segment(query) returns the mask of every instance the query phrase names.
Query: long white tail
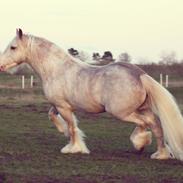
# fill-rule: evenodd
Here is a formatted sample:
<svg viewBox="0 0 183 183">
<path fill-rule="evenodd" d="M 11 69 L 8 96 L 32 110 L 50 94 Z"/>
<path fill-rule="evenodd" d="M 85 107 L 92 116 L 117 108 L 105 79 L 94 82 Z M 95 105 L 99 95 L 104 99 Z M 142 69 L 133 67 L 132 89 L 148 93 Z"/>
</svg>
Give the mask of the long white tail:
<svg viewBox="0 0 183 183">
<path fill-rule="evenodd" d="M 146 74 L 145 74 L 141 76 L 141 80 L 150 98 L 153 112 L 160 118 L 164 136 L 164 140 L 167 145 L 168 145 L 169 149 L 173 155 L 176 159 L 183 160 L 183 118 L 179 109 L 172 95 L 162 86 L 152 78 Z"/>
</svg>

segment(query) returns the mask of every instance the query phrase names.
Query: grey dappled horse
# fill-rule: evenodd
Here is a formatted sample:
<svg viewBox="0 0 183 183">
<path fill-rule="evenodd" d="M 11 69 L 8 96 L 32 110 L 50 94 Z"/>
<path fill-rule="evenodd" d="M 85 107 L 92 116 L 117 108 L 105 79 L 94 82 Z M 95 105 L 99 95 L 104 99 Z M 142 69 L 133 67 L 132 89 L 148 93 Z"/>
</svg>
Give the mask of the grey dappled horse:
<svg viewBox="0 0 183 183">
<path fill-rule="evenodd" d="M 136 149 L 140 150 L 146 145 L 151 144 L 151 132 L 146 129 L 152 130 L 157 141 L 157 151 L 150 158 L 161 159 L 174 158 L 183 160 L 183 118 L 171 94 L 157 82 L 149 76 L 142 70 L 136 66 L 131 64 L 119 63 L 121 62 L 103 66 L 92 66 L 75 59 L 69 55 L 53 43 L 42 38 L 30 35 L 24 34 L 21 29 L 17 29 L 16 36 L 10 43 L 4 52 L 0 57 L 0 70 L 3 71 L 20 64 L 24 62 L 30 65 L 41 78 L 45 96 L 52 105 L 52 107 L 49 112 L 50 117 L 57 127 L 60 132 L 63 132 L 70 137 L 70 143 L 60 150 L 63 153 L 90 153 L 83 140 L 84 135 L 77 125 L 77 121 L 73 111 L 80 109 L 93 113 L 107 112 L 120 119 L 125 121 L 134 122 L 137 126 L 130 137 Z M 56 115 L 58 111 L 60 115 Z"/>
</svg>

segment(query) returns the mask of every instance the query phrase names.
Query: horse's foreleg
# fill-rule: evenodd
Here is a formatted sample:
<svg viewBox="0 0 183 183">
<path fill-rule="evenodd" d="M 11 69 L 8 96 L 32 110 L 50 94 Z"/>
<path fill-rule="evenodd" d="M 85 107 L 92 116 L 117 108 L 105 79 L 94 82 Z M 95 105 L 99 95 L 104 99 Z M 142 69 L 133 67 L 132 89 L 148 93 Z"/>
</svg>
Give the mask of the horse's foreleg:
<svg viewBox="0 0 183 183">
<path fill-rule="evenodd" d="M 57 108 L 57 109 L 62 116 L 66 123 L 67 123 L 69 135 L 70 136 L 70 140 L 69 144 L 62 148 L 61 152 L 64 153 L 78 153 L 78 152 L 82 153 L 86 153 L 88 154 L 90 152 L 86 146 L 84 140 L 84 133 L 78 128 L 77 124 L 77 120 L 73 113 L 70 110 L 62 108 Z"/>
<path fill-rule="evenodd" d="M 49 118 L 55 125 L 60 132 L 65 134 L 65 136 L 68 136 L 68 129 L 67 124 L 62 117 L 58 112 L 55 107 L 52 106 L 49 111 L 48 114 Z"/>
</svg>

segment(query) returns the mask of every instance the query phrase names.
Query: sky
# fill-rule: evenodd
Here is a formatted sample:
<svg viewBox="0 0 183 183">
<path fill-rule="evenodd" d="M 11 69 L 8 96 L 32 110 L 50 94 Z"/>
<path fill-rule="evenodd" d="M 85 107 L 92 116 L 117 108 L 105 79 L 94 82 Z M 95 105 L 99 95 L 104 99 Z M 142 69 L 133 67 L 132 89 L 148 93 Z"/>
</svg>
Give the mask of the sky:
<svg viewBox="0 0 183 183">
<path fill-rule="evenodd" d="M 162 53 L 176 52 L 178 59 L 183 59 L 183 0 L 27 0 L 18 0 L 14 1 L 10 0 L 0 0 L 0 50 L 3 51 L 7 45 L 15 35 L 16 28 L 21 28 L 24 32 L 43 37 L 53 42 L 66 49 L 73 47 L 79 50 L 83 50 L 89 52 L 100 52 L 101 54 L 105 51 L 111 51 L 115 57 L 123 52 L 128 52 L 135 62 L 145 59 L 151 61 L 157 61 Z"/>
</svg>

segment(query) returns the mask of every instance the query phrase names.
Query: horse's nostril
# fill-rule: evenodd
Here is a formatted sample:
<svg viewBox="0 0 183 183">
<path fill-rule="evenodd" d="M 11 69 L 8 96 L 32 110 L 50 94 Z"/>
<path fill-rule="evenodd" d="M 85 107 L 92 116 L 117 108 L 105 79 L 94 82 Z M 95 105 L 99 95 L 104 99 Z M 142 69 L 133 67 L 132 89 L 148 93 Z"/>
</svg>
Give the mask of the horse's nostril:
<svg viewBox="0 0 183 183">
<path fill-rule="evenodd" d="M 0 71 L 4 71 L 5 67 L 4 66 L 0 66 Z"/>
</svg>

